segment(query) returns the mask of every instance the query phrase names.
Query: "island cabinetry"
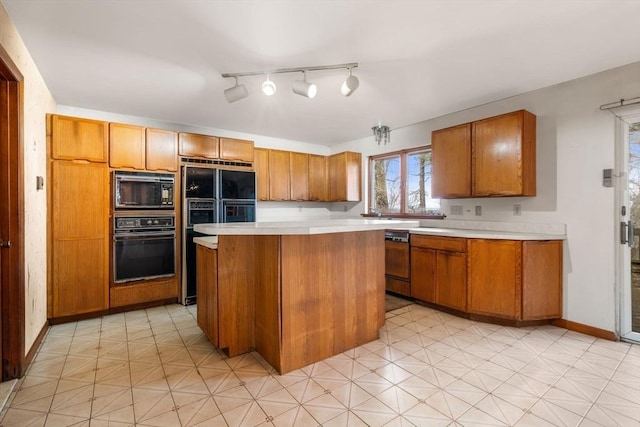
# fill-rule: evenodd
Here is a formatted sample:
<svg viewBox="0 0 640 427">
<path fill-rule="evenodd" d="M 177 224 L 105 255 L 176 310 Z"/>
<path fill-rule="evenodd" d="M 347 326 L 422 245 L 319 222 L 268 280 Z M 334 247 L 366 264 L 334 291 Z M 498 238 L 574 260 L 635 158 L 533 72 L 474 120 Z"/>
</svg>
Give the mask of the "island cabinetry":
<svg viewBox="0 0 640 427">
<path fill-rule="evenodd" d="M 286 201 L 291 200 L 290 193 L 290 154 L 288 151 L 274 150 L 269 150 L 269 166 L 268 170 L 269 176 L 269 200 L 278 201 Z"/>
<path fill-rule="evenodd" d="M 411 240 L 411 293 L 414 298 L 434 303 L 462 311 L 466 311 L 466 294 L 467 290 L 466 269 L 466 239 L 460 238 L 412 235 Z"/>
<path fill-rule="evenodd" d="M 473 195 L 477 197 L 498 196 L 536 196 L 536 119 L 534 115 L 524 110 L 514 112 L 474 122 L 472 130 L 472 147 Z"/>
<path fill-rule="evenodd" d="M 306 201 L 310 200 L 309 195 L 309 155 L 305 153 L 290 152 L 290 199 L 294 201 Z"/>
<path fill-rule="evenodd" d="M 471 123 L 456 126 L 432 132 L 431 148 L 432 152 L 432 192 L 434 198 L 465 198 L 471 196 Z"/>
<path fill-rule="evenodd" d="M 57 318 L 107 310 L 109 306 L 109 171 L 106 163 L 95 163 L 72 161 L 53 161 L 51 167 L 50 206 L 51 239 L 50 264 L 49 318 Z"/>
<path fill-rule="evenodd" d="M 178 137 L 176 132 L 165 130 L 146 128 L 146 169 L 152 171 L 159 171 L 176 172 L 178 169 Z"/>
<path fill-rule="evenodd" d="M 329 201 L 361 201 L 361 153 L 351 152 L 344 152 L 329 156 L 328 161 L 329 185 Z"/>
<path fill-rule="evenodd" d="M 111 123 L 109 137 L 109 163 L 112 168 L 128 168 L 141 170 L 145 170 L 145 155 L 146 149 L 145 144 L 146 140 L 144 127 L 113 123 Z"/>
<path fill-rule="evenodd" d="M 526 241 L 469 239 L 468 248 L 468 275 L 469 279 L 468 296 L 468 310 L 472 313 L 515 320 L 534 320 L 560 318 L 562 313 L 562 241 Z"/>
<path fill-rule="evenodd" d="M 212 136 L 180 132 L 178 135 L 178 152 L 180 156 L 189 157 L 195 157 L 209 159 L 219 159 L 219 138 Z"/>
<path fill-rule="evenodd" d="M 254 160 L 254 141 L 226 138 L 219 138 L 219 149 L 220 159 L 252 163 Z"/>
<path fill-rule="evenodd" d="M 327 201 L 329 197 L 328 194 L 328 172 L 327 157 L 320 155 L 309 155 L 308 177 L 309 199 L 311 201 Z"/>
<path fill-rule="evenodd" d="M 51 144 L 51 158 L 59 160 L 85 160 L 91 162 L 107 163 L 108 159 L 108 142 L 109 128 L 107 122 L 63 116 L 55 115 L 50 115 L 47 122 L 50 130 Z"/>
<path fill-rule="evenodd" d="M 257 148 L 254 151 L 254 168 L 256 173 L 257 193 L 257 200 L 262 201 L 266 201 L 270 200 L 269 193 L 269 149 Z"/>
<path fill-rule="evenodd" d="M 198 300 L 197 315 L 197 323 L 208 338 L 216 347 L 220 347 L 219 336 L 218 290 L 217 269 L 218 271 L 217 256 L 217 250 L 200 245 L 196 246 L 196 280 Z"/>
</svg>

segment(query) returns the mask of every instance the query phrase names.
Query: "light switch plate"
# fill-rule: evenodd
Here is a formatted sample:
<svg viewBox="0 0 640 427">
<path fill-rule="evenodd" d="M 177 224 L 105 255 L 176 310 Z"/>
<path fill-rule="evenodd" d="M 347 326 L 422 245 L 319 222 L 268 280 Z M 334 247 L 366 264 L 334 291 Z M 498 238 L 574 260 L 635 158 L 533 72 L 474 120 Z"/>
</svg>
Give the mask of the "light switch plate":
<svg viewBox="0 0 640 427">
<path fill-rule="evenodd" d="M 482 207 L 480 205 L 476 205 L 475 208 L 475 215 L 477 216 L 481 216 L 482 214 Z"/>
</svg>

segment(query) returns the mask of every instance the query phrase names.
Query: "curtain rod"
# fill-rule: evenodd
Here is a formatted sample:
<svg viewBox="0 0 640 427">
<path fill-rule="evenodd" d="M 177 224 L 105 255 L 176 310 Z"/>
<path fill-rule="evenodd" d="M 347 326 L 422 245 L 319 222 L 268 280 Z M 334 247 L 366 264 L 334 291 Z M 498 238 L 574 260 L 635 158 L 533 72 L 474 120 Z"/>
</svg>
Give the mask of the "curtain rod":
<svg viewBox="0 0 640 427">
<path fill-rule="evenodd" d="M 626 106 L 631 105 L 640 104 L 640 97 L 636 97 L 631 99 L 626 100 L 624 99 L 620 99 L 619 101 L 601 105 L 599 110 L 610 110 L 614 108 Z"/>
</svg>

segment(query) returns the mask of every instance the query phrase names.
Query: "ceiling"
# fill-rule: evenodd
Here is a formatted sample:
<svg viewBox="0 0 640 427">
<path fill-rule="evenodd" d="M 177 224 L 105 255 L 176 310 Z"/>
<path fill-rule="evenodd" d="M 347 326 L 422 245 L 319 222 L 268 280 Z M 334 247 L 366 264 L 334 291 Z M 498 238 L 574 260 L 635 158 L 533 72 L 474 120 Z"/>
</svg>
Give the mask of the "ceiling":
<svg viewBox="0 0 640 427">
<path fill-rule="evenodd" d="M 0 0 L 4 5 L 58 104 L 326 145 L 331 145 L 370 136 L 372 126 L 380 122 L 394 129 L 442 115 L 627 64 L 640 60 L 640 0 L 413 0 L 288 1 L 132 0 Z M 249 97 L 229 105 L 222 92 L 234 83 L 220 74 L 306 66 L 338 64 L 358 61 L 354 74 L 360 79 L 360 86 L 349 98 L 340 95 L 340 85 L 347 75 L 346 70 L 308 72 L 308 80 L 318 84 L 318 95 L 312 100 L 292 93 L 291 84 L 299 74 L 272 75 L 279 91 L 269 98 L 261 93 L 262 75 L 240 79 L 249 88 Z"/>
</svg>

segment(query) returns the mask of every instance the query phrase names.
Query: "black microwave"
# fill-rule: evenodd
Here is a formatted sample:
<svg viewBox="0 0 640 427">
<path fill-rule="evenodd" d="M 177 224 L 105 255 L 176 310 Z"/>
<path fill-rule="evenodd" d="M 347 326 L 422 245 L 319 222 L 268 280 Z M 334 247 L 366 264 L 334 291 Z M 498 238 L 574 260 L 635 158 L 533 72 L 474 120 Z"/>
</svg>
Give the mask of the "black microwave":
<svg viewBox="0 0 640 427">
<path fill-rule="evenodd" d="M 115 171 L 113 182 L 113 200 L 115 209 L 174 209 L 175 177 L 173 174 L 159 173 L 135 172 L 123 171 Z"/>
</svg>

